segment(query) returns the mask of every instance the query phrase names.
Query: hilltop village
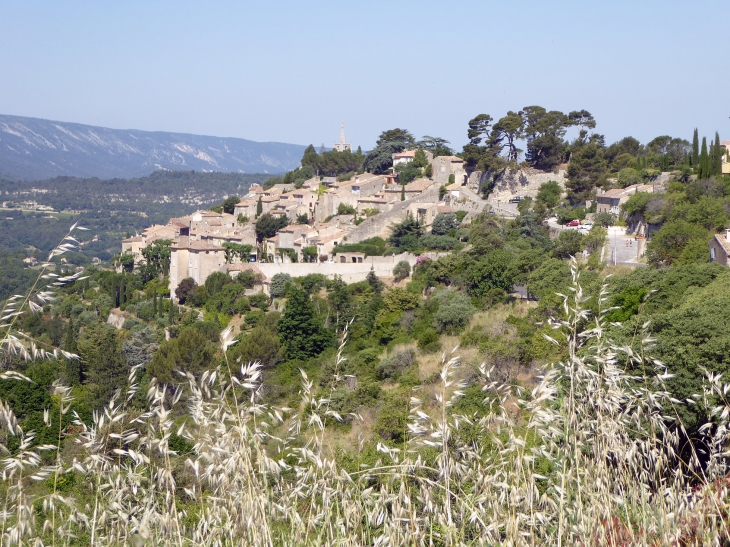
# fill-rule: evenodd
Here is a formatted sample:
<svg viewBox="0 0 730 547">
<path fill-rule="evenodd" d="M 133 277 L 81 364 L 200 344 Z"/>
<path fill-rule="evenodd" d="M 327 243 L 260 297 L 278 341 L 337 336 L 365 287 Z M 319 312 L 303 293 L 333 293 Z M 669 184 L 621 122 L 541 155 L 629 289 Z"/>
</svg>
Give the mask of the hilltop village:
<svg viewBox="0 0 730 547">
<path fill-rule="evenodd" d="M 339 274 L 346 282 L 362 281 L 372 268 L 379 275 L 390 276 L 395 263 L 404 260 L 415 266 L 417 255 L 409 253 L 399 255 L 366 257 L 362 252 L 334 252 L 338 245 L 356 243 L 375 237 L 387 237 L 391 226 L 401 222 L 410 215 L 424 228 L 428 228 L 437 215 L 464 211 L 462 215 L 478 213 L 485 205 L 484 200 L 466 186 L 467 177 L 463 159 L 452 155 L 435 157 L 429 152 L 425 152 L 432 177 L 420 177 L 406 184 L 400 184 L 397 174 L 381 174 L 361 173 L 341 182 L 335 177 L 315 176 L 298 185 L 278 184 L 268 188 L 253 183 L 247 195 L 233 205 L 232 212 L 201 210 L 180 218 L 173 218 L 165 225 L 151 226 L 138 235 L 122 240 L 122 255 L 132 255 L 135 265 L 143 261 L 143 250 L 158 241 L 171 241 L 169 285 L 171 296 L 184 278 L 191 278 L 200 286 L 213 272 L 228 272 L 232 277 L 245 270 L 258 274 L 263 290 L 268 291 L 268 281 L 279 271 L 295 276 L 319 273 L 332 277 Z M 394 166 L 412 163 L 417 150 L 407 150 L 391 155 Z M 275 227 L 275 233 L 264 239 L 256 228 L 256 223 L 267 221 Z"/>
</svg>

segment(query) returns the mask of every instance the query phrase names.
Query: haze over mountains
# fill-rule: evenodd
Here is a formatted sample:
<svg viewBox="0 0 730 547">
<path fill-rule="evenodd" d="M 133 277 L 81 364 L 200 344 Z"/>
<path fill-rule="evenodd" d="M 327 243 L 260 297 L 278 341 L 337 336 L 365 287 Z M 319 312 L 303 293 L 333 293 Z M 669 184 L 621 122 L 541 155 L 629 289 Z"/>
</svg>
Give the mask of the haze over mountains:
<svg viewBox="0 0 730 547">
<path fill-rule="evenodd" d="M 289 171 L 299 165 L 305 146 L 273 142 L 257 142 L 238 138 L 206 136 L 178 133 L 112 129 L 73 123 L 0 114 L 0 175 L 16 179 L 35 180 L 64 175 L 81 177 L 124 178 L 144 176 L 156 170 L 187 170 L 250 173 L 273 173 Z"/>
</svg>

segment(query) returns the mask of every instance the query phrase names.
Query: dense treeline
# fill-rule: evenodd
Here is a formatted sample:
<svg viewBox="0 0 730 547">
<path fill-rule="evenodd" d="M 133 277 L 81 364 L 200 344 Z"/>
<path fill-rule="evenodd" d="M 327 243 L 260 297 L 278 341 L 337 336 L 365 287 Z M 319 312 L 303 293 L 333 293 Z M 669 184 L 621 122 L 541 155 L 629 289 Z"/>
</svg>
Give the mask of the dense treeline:
<svg viewBox="0 0 730 547">
<path fill-rule="evenodd" d="M 166 224 L 170 218 L 188 214 L 198 209 L 206 209 L 232 195 L 245 195 L 251 183 L 261 183 L 268 176 L 231 173 L 209 173 L 157 171 L 148 176 L 136 179 L 118 179 L 102 180 L 94 178 L 61 177 L 40 181 L 14 181 L 0 180 L 0 199 L 11 204 L 32 199 L 43 205 L 48 205 L 58 210 L 81 211 L 72 215 L 56 215 L 57 220 L 41 213 L 22 213 L 18 210 L 10 209 L 4 212 L 0 221 L 0 248 L 17 250 L 32 246 L 46 252 L 56 245 L 58 235 L 77 220 L 90 229 L 87 233 L 96 236 L 96 241 L 86 241 L 76 254 L 65 257 L 76 265 L 88 265 L 92 256 L 107 261 L 119 252 L 119 240 L 130 234 L 138 233 L 152 224 Z"/>
</svg>

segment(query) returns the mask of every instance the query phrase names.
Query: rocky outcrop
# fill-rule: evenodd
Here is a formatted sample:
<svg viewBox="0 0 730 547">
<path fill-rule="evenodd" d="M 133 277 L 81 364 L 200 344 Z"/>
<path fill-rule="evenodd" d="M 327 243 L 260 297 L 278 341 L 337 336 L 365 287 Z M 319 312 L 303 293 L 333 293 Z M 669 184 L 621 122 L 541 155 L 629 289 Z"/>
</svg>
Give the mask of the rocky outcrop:
<svg viewBox="0 0 730 547">
<path fill-rule="evenodd" d="M 107 319 L 107 323 L 113 326 L 117 329 L 121 329 L 123 326 L 126 319 L 126 314 L 118 309 L 112 309 L 109 314 Z"/>
<path fill-rule="evenodd" d="M 467 181 L 467 185 L 472 191 L 479 193 L 493 182 L 494 186 L 488 197 L 489 201 L 507 201 L 516 195 L 534 197 L 542 184 L 551 181 L 556 181 L 561 187 L 565 189 L 566 175 L 566 169 L 561 169 L 556 172 L 546 172 L 528 167 L 516 170 L 509 169 L 499 174 L 493 179 L 492 174 L 479 171 L 472 172 Z"/>
</svg>

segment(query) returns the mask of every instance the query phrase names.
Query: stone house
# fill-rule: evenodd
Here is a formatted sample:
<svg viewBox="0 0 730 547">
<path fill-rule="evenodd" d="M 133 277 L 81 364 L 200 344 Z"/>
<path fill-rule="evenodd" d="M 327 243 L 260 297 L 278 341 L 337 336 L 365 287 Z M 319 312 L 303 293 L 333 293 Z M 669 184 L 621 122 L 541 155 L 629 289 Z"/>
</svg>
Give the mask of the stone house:
<svg viewBox="0 0 730 547">
<path fill-rule="evenodd" d="M 358 215 L 363 215 L 366 210 L 377 210 L 382 213 L 390 210 L 390 202 L 384 197 L 376 196 L 361 198 L 357 200 L 357 211 Z"/>
<path fill-rule="evenodd" d="M 722 157 L 722 174 L 730 174 L 730 141 L 723 141 L 719 144 L 724 150 Z"/>
<path fill-rule="evenodd" d="M 716 262 L 725 266 L 730 266 L 730 229 L 723 234 L 716 234 L 709 243 L 710 257 L 710 262 Z"/>
<path fill-rule="evenodd" d="M 171 246 L 171 256 L 169 282 L 169 286 L 171 297 L 175 298 L 174 292 L 183 278 L 192 278 L 198 285 L 202 285 L 210 274 L 220 271 L 226 265 L 225 256 L 225 249 L 206 241 L 192 241 L 186 236 L 182 236 L 174 240 Z"/>
<path fill-rule="evenodd" d="M 622 189 L 618 188 L 609 190 L 597 196 L 597 213 L 607 212 L 616 215 L 620 214 L 620 207 L 629 200 L 632 195 L 640 192 L 653 193 L 655 188 L 651 185 L 637 184 Z"/>
<path fill-rule="evenodd" d="M 431 225 L 438 213 L 439 203 L 435 202 L 431 203 L 425 202 L 427 203 L 413 203 L 408 205 L 407 209 L 419 223 L 423 227 Z"/>
<path fill-rule="evenodd" d="M 412 162 L 417 151 L 416 148 L 412 150 L 405 150 L 401 152 L 392 154 L 393 167 L 394 167 L 400 164 L 406 164 Z M 426 156 L 429 163 L 432 163 L 433 159 L 433 155 L 431 152 L 424 150 Z"/>
<path fill-rule="evenodd" d="M 252 199 L 244 199 L 234 206 L 234 215 L 237 219 L 240 214 L 250 219 L 254 219 L 256 215 L 257 205 L 257 201 Z"/>
<path fill-rule="evenodd" d="M 362 263 L 365 259 L 365 254 L 361 252 L 347 252 L 343 253 L 338 253 L 335 258 L 335 263 Z"/>
<path fill-rule="evenodd" d="M 404 195 L 406 200 L 420 196 L 424 192 L 436 184 L 436 181 L 426 178 L 419 178 L 406 185 L 404 191 L 401 185 L 394 184 L 386 187 L 383 193 L 386 200 L 391 201 L 400 201 L 402 196 Z"/>
<path fill-rule="evenodd" d="M 433 180 L 440 185 L 448 184 L 450 175 L 454 175 L 455 184 L 462 185 L 466 183 L 468 176 L 464 164 L 464 160 L 456 156 L 439 156 L 432 159 Z"/>
<path fill-rule="evenodd" d="M 276 207 L 280 200 L 278 196 L 271 196 L 267 197 L 261 197 L 262 209 L 262 214 L 271 213 Z"/>
<path fill-rule="evenodd" d="M 317 256 L 326 256 L 331 257 L 333 248 L 338 244 L 342 242 L 346 234 L 345 230 L 339 229 L 336 229 L 329 231 L 325 234 L 320 233 L 315 238 L 308 238 L 309 245 L 313 245 L 317 247 Z"/>
<path fill-rule="evenodd" d="M 198 234 L 214 232 L 229 228 L 234 228 L 237 222 L 236 218 L 233 214 L 221 213 L 216 213 L 212 211 L 197 211 L 190 216 L 190 235 L 194 233 Z"/>
<path fill-rule="evenodd" d="M 131 254 L 136 265 L 144 260 L 142 250 L 156 241 L 161 240 L 172 240 L 180 235 L 189 236 L 189 229 L 187 225 L 179 219 L 173 219 L 166 225 L 154 225 L 144 230 L 141 235 L 128 238 L 122 240 L 122 254 Z"/>
</svg>

